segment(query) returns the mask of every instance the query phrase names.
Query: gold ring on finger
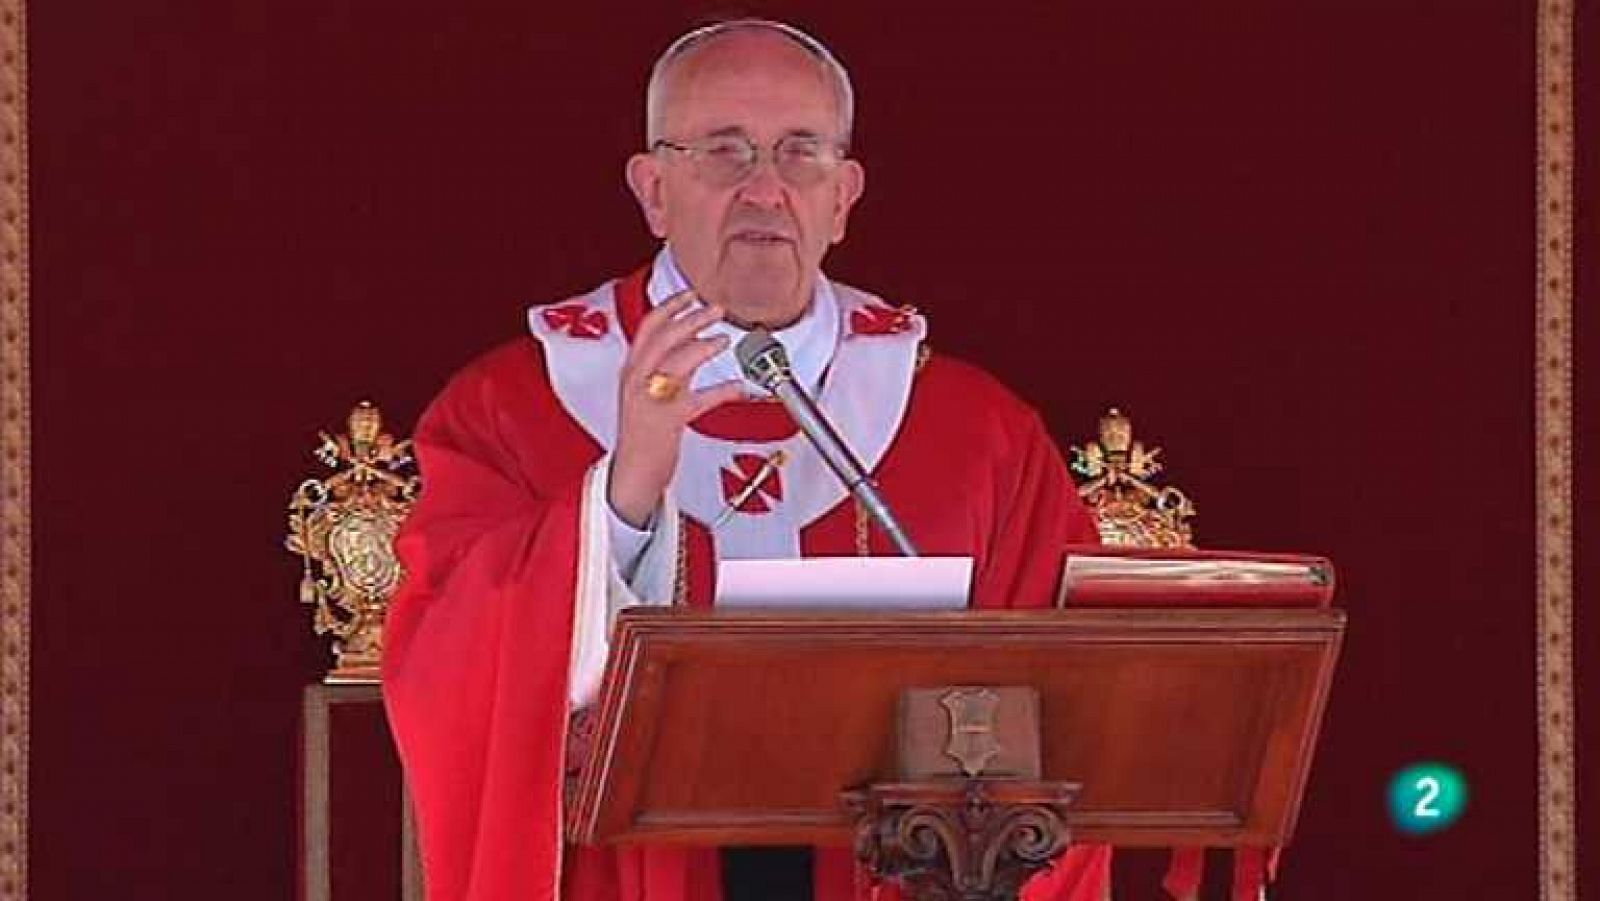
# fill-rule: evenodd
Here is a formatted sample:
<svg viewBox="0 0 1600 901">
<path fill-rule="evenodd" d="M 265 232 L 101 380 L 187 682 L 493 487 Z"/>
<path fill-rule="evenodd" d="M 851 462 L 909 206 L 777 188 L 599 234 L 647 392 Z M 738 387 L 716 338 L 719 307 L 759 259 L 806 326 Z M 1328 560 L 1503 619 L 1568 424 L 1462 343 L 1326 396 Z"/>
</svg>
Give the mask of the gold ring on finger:
<svg viewBox="0 0 1600 901">
<path fill-rule="evenodd" d="M 673 401 L 681 394 L 684 386 L 682 378 L 661 372 L 655 372 L 648 376 L 645 385 L 645 393 L 653 400 L 664 403 Z"/>
</svg>

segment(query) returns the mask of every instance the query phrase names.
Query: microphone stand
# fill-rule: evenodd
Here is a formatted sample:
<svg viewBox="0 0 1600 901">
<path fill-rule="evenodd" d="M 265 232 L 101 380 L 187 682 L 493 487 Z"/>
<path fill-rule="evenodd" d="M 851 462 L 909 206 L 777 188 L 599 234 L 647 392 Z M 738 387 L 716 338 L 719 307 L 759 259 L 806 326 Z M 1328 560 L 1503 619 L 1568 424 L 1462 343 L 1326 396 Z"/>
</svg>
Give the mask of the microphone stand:
<svg viewBox="0 0 1600 901">
<path fill-rule="evenodd" d="M 823 413 L 794 378 L 785 350 L 780 342 L 763 328 L 757 328 L 750 331 L 737 345 L 735 353 L 746 375 L 773 394 L 782 402 L 829 467 L 886 533 L 903 556 L 915 557 L 920 555 L 861 463 Z"/>
</svg>

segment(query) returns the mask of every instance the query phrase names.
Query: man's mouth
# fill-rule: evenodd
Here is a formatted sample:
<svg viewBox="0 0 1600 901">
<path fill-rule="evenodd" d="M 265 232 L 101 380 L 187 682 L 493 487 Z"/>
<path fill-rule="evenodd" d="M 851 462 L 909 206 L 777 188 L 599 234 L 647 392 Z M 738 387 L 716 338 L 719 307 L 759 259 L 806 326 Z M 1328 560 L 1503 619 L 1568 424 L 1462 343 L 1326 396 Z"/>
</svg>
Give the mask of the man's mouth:
<svg viewBox="0 0 1600 901">
<path fill-rule="evenodd" d="M 791 238 L 784 233 L 766 230 L 750 229 L 734 233 L 731 238 L 733 242 L 763 245 L 774 245 L 791 243 Z"/>
</svg>

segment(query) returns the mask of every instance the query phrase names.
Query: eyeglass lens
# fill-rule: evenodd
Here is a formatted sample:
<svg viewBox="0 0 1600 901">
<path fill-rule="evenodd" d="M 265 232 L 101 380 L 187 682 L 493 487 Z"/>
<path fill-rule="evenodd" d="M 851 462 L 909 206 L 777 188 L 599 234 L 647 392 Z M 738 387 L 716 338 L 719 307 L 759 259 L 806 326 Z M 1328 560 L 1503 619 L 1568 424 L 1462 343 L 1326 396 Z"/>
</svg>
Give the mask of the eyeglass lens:
<svg viewBox="0 0 1600 901">
<path fill-rule="evenodd" d="M 714 137 L 690 147 L 690 156 L 706 181 L 725 185 L 734 184 L 747 178 L 757 168 L 762 151 L 745 136 L 731 135 Z M 831 146 L 819 138 L 808 135 L 790 135 L 773 144 L 770 153 L 779 176 L 791 185 L 800 186 L 814 184 L 824 177 L 837 158 Z"/>
</svg>

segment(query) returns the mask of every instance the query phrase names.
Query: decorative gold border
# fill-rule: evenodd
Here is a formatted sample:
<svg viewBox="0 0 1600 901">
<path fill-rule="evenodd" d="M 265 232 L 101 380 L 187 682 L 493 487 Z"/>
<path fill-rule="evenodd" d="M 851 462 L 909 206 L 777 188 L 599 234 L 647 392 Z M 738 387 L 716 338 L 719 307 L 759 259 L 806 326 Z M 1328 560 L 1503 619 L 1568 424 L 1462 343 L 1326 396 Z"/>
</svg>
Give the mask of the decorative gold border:
<svg viewBox="0 0 1600 901">
<path fill-rule="evenodd" d="M 1535 369 L 1537 557 L 1536 614 L 1540 832 L 1541 901 L 1576 901 L 1572 560 L 1572 276 L 1574 117 L 1572 100 L 1574 13 L 1569 0 L 1539 0 L 1537 30 L 1537 204 L 1536 365 Z M 27 895 L 28 709 L 31 520 L 28 247 L 26 0 L 0 0 L 0 901 L 23 901 Z"/>
<path fill-rule="evenodd" d="M 1574 87 L 1573 43 L 1575 16 L 1571 0 L 1540 0 L 1537 29 L 1537 188 L 1535 413 L 1536 543 L 1536 668 L 1539 747 L 1540 897 L 1544 901 L 1576 900 L 1575 776 L 1572 569 L 1573 535 L 1572 512 L 1573 235 Z"/>
<path fill-rule="evenodd" d="M 30 387 L 29 354 L 27 107 L 25 0 L 0 0 L 0 901 L 27 897 L 29 669 L 31 560 Z"/>
</svg>

